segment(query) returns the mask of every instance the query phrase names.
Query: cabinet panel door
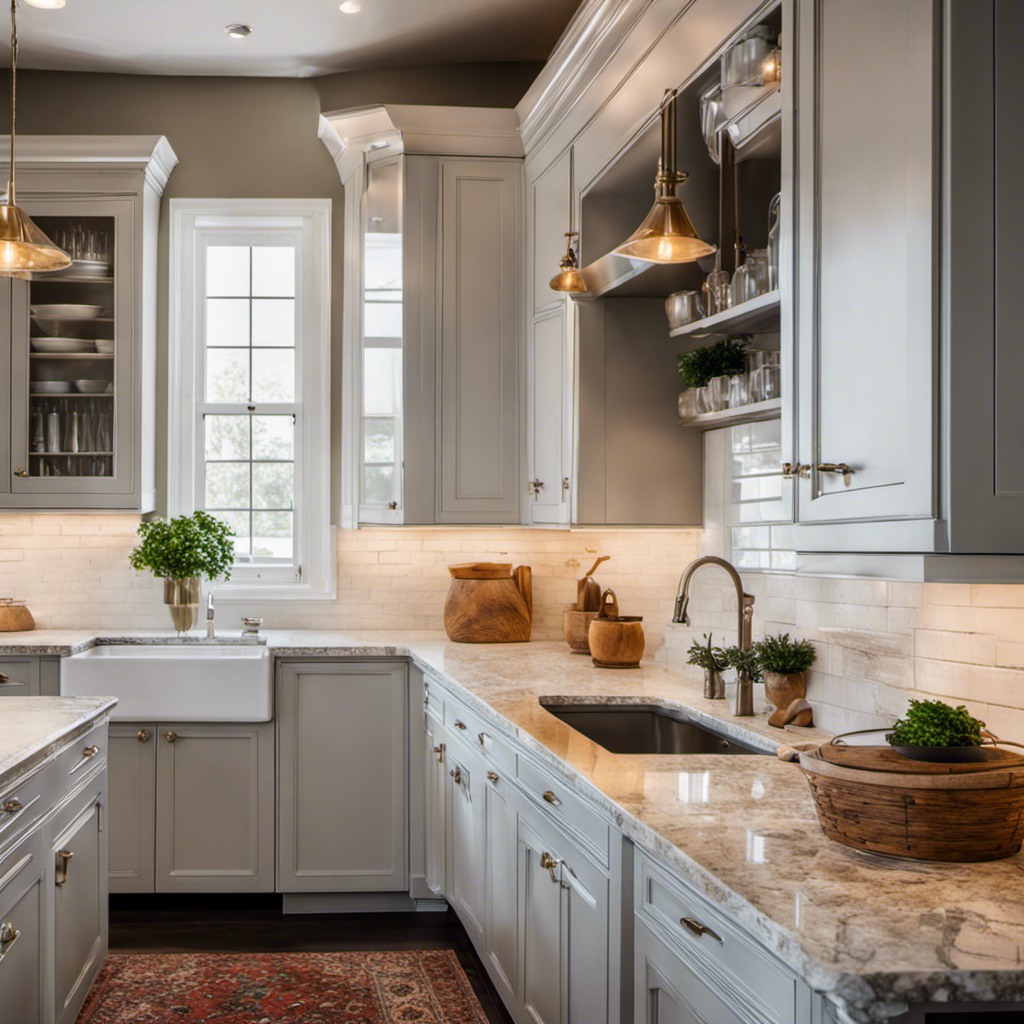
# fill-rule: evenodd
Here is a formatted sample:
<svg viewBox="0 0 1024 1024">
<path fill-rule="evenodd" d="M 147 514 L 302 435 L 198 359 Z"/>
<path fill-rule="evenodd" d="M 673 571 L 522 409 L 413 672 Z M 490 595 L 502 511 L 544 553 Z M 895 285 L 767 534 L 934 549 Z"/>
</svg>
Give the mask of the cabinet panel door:
<svg viewBox="0 0 1024 1024">
<path fill-rule="evenodd" d="M 526 1010 L 537 1024 L 560 1024 L 562 1017 L 563 970 L 562 943 L 563 896 L 557 876 L 541 863 L 544 857 L 557 857 L 557 853 L 520 816 L 518 828 L 518 888 L 520 948 L 519 988 Z"/>
<path fill-rule="evenodd" d="M 46 952 L 44 940 L 43 868 L 40 859 L 40 844 L 38 837 L 23 844 L 0 862 L 0 924 L 9 922 L 18 936 L 11 944 L 0 944 L 0 1003 L 5 1021 L 31 1023 L 43 1020 L 42 1008 L 45 1004 L 43 982 L 46 977 Z"/>
<path fill-rule="evenodd" d="M 108 805 L 109 809 L 108 848 L 109 887 L 111 892 L 154 892 L 155 876 L 156 751 L 156 724 L 112 724 L 109 728 L 108 755 Z"/>
<path fill-rule="evenodd" d="M 439 523 L 475 522 L 518 523 L 520 519 L 520 441 L 519 437 L 522 240 L 521 162 L 510 160 L 441 159 L 441 306 L 439 439 L 440 449 Z"/>
<path fill-rule="evenodd" d="M 514 1000 L 518 960 L 517 937 L 517 818 L 507 783 L 494 772 L 489 772 L 484 792 L 486 832 L 485 838 L 486 888 L 486 958 L 489 971 L 502 998 L 507 1002 Z"/>
<path fill-rule="evenodd" d="M 274 887 L 274 771 L 273 724 L 253 725 L 159 724 L 157 752 L 156 888 L 158 892 L 203 892 L 272 891 Z"/>
<path fill-rule="evenodd" d="M 797 74 L 799 81 L 799 183 L 801 235 L 798 240 L 799 458 L 815 467 L 799 487 L 798 521 L 803 524 L 839 520 L 932 519 L 936 514 L 937 417 L 937 196 L 933 184 L 936 139 L 934 2 L 913 0 L 895 6 L 886 0 L 868 0 L 852 5 L 840 0 L 821 0 L 801 6 Z M 854 475 L 817 471 L 820 463 L 849 464 Z"/>
<path fill-rule="evenodd" d="M 563 846 L 559 874 L 565 902 L 563 927 L 564 937 L 563 962 L 567 971 L 566 1004 L 563 1018 L 566 1024 L 605 1024 L 609 1019 L 609 883 L 607 878 L 580 853 Z"/>
<path fill-rule="evenodd" d="M 403 664 L 306 664 L 294 663 L 280 667 L 278 688 L 279 766 L 279 890 L 284 891 L 395 891 L 407 888 L 406 728 L 407 670 Z"/>
<path fill-rule="evenodd" d="M 445 837 L 447 773 L 445 736 L 442 729 L 430 714 L 425 714 L 425 795 L 426 883 L 433 892 L 441 895 L 445 888 Z"/>
<path fill-rule="evenodd" d="M 563 294 L 551 290 L 547 283 L 558 271 L 559 262 L 565 254 L 565 232 L 569 230 L 571 205 L 571 149 L 567 149 L 533 183 L 531 188 L 532 202 L 528 215 L 531 231 L 531 253 L 533 286 L 533 310 L 539 310 L 565 300 Z"/>
<path fill-rule="evenodd" d="M 569 524 L 569 489 L 562 484 L 569 479 L 571 460 L 571 387 L 566 308 L 564 304 L 532 322 L 528 362 L 528 442 L 529 458 L 528 473 L 534 493 L 526 498 L 532 523 Z"/>
<path fill-rule="evenodd" d="M 58 1024 L 73 1024 L 79 1009 L 107 953 L 107 882 L 106 837 L 101 830 L 101 796 L 91 793 L 84 807 L 79 804 L 78 813 L 68 826 L 57 833 L 51 851 L 54 861 L 54 896 L 55 1018 Z"/>
<path fill-rule="evenodd" d="M 462 747 L 449 743 L 446 753 L 446 763 L 448 767 L 448 898 L 477 947 L 483 949 L 485 910 L 485 871 L 484 766 L 481 760 Z"/>
</svg>

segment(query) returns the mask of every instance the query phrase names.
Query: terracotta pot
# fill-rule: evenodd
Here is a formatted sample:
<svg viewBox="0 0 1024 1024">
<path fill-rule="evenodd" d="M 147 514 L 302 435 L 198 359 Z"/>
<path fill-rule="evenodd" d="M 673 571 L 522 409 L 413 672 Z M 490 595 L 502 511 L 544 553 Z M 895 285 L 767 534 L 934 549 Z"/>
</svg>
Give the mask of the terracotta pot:
<svg viewBox="0 0 1024 1024">
<path fill-rule="evenodd" d="M 645 648 L 645 642 L 641 616 L 619 616 L 617 600 L 613 591 L 607 590 L 602 597 L 600 612 L 589 625 L 588 640 L 594 664 L 598 667 L 624 669 L 638 668 Z"/>
<path fill-rule="evenodd" d="M 566 641 L 572 653 L 591 654 L 588 637 L 590 624 L 598 615 L 598 611 L 578 611 L 574 606 L 570 606 L 563 612 L 563 630 Z"/>
<path fill-rule="evenodd" d="M 768 720 L 770 725 L 781 727 L 786 724 L 785 713 L 793 701 L 806 696 L 806 672 L 784 674 L 765 671 L 764 675 L 765 689 L 767 698 L 777 709 Z"/>
</svg>

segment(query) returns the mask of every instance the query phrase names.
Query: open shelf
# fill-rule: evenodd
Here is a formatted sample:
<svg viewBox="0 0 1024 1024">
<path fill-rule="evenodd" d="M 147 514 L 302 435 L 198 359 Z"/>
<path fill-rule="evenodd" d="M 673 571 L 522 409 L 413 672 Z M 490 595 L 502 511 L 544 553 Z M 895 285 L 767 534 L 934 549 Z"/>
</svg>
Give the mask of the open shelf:
<svg viewBox="0 0 1024 1024">
<path fill-rule="evenodd" d="M 79 283 L 106 284 L 110 284 L 114 283 L 114 277 L 109 276 L 63 275 L 45 278 L 38 278 L 32 283 L 54 284 L 66 282 Z"/>
<path fill-rule="evenodd" d="M 77 392 L 67 392 L 45 393 L 30 392 L 29 398 L 66 400 L 65 399 L 111 399 L 115 396 L 110 392 L 91 393 Z"/>
<path fill-rule="evenodd" d="M 46 360 L 111 360 L 115 357 L 113 353 L 48 353 L 30 352 L 31 359 Z"/>
<path fill-rule="evenodd" d="M 679 420 L 681 426 L 696 427 L 704 430 L 739 425 L 744 423 L 781 418 L 782 398 L 776 398 L 765 401 L 703 414 Z"/>
<path fill-rule="evenodd" d="M 780 292 L 776 289 L 747 301 L 715 315 L 685 324 L 670 331 L 670 337 L 704 338 L 709 336 L 736 333 L 765 333 L 778 331 L 780 326 Z"/>
</svg>

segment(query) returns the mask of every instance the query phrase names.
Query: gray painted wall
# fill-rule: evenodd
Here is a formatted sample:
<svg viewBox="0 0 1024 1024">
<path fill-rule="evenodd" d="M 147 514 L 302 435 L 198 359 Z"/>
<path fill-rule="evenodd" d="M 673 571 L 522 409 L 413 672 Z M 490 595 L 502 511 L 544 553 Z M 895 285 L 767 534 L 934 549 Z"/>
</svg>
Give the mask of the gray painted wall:
<svg viewBox="0 0 1024 1024">
<path fill-rule="evenodd" d="M 537 64 L 510 63 L 490 65 L 473 64 L 428 68 L 403 68 L 344 73 L 315 79 L 186 77 L 21 71 L 18 84 L 18 129 L 21 134 L 107 135 L 112 134 L 166 134 L 179 158 L 163 199 L 159 255 L 157 450 L 157 508 L 161 512 L 166 506 L 168 203 L 171 198 L 325 198 L 334 199 L 333 218 L 332 326 L 333 368 L 332 437 L 340 439 L 340 385 L 343 277 L 343 191 L 336 168 L 316 133 L 320 112 L 381 102 L 453 105 L 514 106 L 539 69 Z M 332 505 L 335 521 L 340 499 L 339 473 L 332 480 Z M 0 107 L 10 103 L 7 83 L 0 86 Z"/>
</svg>

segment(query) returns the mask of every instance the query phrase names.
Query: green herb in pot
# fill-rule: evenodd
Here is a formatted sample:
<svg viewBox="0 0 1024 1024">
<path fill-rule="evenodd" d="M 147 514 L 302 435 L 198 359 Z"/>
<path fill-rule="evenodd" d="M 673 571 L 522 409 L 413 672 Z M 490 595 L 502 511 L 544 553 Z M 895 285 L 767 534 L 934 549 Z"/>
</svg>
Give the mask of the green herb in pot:
<svg viewBox="0 0 1024 1024">
<path fill-rule="evenodd" d="M 723 668 L 727 667 L 723 650 L 712 646 L 712 634 L 703 634 L 706 644 L 702 645 L 694 641 L 688 650 L 688 656 L 687 663 L 700 667 L 708 671 L 720 672 Z"/>
<path fill-rule="evenodd" d="M 757 653 L 753 648 L 742 649 L 734 645 L 723 649 L 721 653 L 724 663 L 724 667 L 736 669 L 738 673 L 744 673 L 749 680 L 755 683 L 762 683 L 762 670 Z"/>
<path fill-rule="evenodd" d="M 705 386 L 713 378 L 721 376 L 731 376 L 744 373 L 746 368 L 746 335 L 735 335 L 719 341 L 709 346 L 704 346 L 679 355 L 677 359 L 679 376 L 686 389 Z"/>
<path fill-rule="evenodd" d="M 981 731 L 985 723 L 971 716 L 964 705 L 952 707 L 939 700 L 920 700 L 912 699 L 906 715 L 897 721 L 892 731 L 887 737 L 890 743 L 897 746 L 938 747 L 959 747 L 980 746 L 982 742 Z"/>
<path fill-rule="evenodd" d="M 140 524 L 136 532 L 142 541 L 129 554 L 130 565 L 138 571 L 149 569 L 155 576 L 175 580 L 204 576 L 211 581 L 223 577 L 229 580 L 234 560 L 233 532 L 228 524 L 199 509 L 191 516 L 177 516 L 168 521 L 159 519 Z"/>
<path fill-rule="evenodd" d="M 816 652 L 813 643 L 808 639 L 792 640 L 788 633 L 767 636 L 753 643 L 752 648 L 763 671 L 781 674 L 793 674 L 807 671 L 816 659 Z"/>
</svg>

